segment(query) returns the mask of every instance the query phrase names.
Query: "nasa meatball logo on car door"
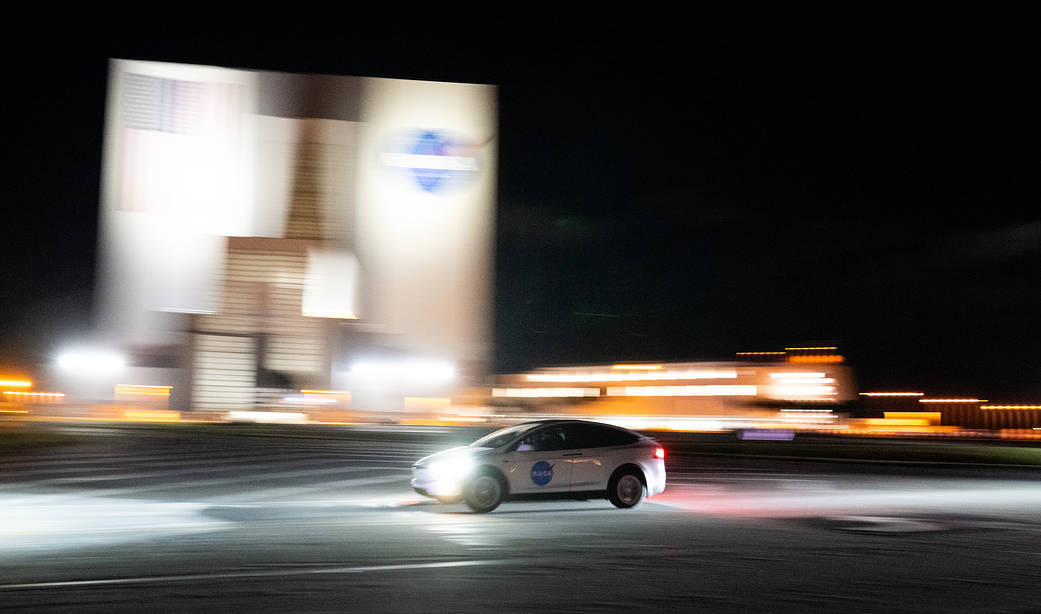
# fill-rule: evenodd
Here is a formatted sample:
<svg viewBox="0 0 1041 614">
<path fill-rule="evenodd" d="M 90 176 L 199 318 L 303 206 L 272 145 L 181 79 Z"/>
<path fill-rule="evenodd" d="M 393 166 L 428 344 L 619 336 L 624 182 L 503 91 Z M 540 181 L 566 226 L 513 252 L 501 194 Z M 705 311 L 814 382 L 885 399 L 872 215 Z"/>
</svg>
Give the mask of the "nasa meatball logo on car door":
<svg viewBox="0 0 1041 614">
<path fill-rule="evenodd" d="M 553 465 L 551 465 L 545 461 L 538 461 L 533 466 L 531 472 L 531 478 L 534 484 L 541 486 L 545 486 L 552 480 L 553 474 Z"/>
</svg>

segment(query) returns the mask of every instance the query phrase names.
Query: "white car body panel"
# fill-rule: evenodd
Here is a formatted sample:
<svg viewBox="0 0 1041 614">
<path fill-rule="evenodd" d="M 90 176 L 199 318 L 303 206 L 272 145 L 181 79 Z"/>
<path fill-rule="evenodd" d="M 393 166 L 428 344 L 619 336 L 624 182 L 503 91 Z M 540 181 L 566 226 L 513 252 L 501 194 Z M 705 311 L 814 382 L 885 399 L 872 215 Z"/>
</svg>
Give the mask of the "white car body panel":
<svg viewBox="0 0 1041 614">
<path fill-rule="evenodd" d="M 569 460 L 562 455 L 568 451 L 534 452 L 520 452 L 515 451 L 502 454 L 499 463 L 507 479 L 510 494 L 522 494 L 538 492 L 566 492 L 570 490 L 571 468 Z M 549 466 L 548 472 L 544 468 L 537 479 L 548 481 L 543 485 L 537 484 L 533 477 L 534 467 L 541 462 Z"/>
<path fill-rule="evenodd" d="M 422 494 L 438 497 L 454 497 L 460 495 L 467 473 L 449 474 L 444 473 L 449 469 L 472 470 L 482 467 L 494 467 L 505 479 L 510 496 L 540 494 L 599 493 L 607 490 L 612 476 L 622 465 L 634 465 L 640 469 L 646 483 L 646 497 L 663 492 L 666 482 L 665 460 L 654 457 L 654 449 L 662 447 L 656 441 L 626 429 L 610 427 L 628 433 L 637 438 L 632 444 L 536 451 L 517 450 L 518 443 L 526 438 L 527 434 L 499 448 L 460 447 L 435 454 L 418 461 L 413 468 L 412 487 Z M 528 434 L 553 426 L 600 423 L 577 421 L 552 421 L 534 427 Z M 467 461 L 455 461 L 464 456 Z"/>
</svg>

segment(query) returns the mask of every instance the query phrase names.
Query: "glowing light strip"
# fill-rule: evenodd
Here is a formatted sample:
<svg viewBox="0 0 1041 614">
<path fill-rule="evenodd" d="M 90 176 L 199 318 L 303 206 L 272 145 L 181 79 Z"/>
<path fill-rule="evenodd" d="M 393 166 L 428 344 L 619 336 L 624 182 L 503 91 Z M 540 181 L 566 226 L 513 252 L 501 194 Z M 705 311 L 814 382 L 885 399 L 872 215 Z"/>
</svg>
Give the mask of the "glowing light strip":
<svg viewBox="0 0 1041 614">
<path fill-rule="evenodd" d="M 769 387 L 770 396 L 777 399 L 804 400 L 818 399 L 822 397 L 835 396 L 838 394 L 834 386 L 828 385 L 775 385 Z"/>
<path fill-rule="evenodd" d="M 758 387 L 754 385 L 701 385 L 699 386 L 647 386 L 613 387 L 607 389 L 607 396 L 756 396 Z"/>
<path fill-rule="evenodd" d="M 984 399 L 957 398 L 953 399 L 919 399 L 919 403 L 984 403 L 988 401 Z"/>
<path fill-rule="evenodd" d="M 128 420 L 157 421 L 180 421 L 180 412 L 176 411 L 166 411 L 126 410 L 123 417 Z"/>
<path fill-rule="evenodd" d="M 771 355 L 784 355 L 787 353 L 783 351 L 764 351 L 760 352 L 736 352 L 736 355 L 741 356 Z"/>
<path fill-rule="evenodd" d="M 839 348 L 836 346 L 821 346 L 819 347 L 786 347 L 785 350 L 788 351 L 803 351 L 826 350 L 836 350 Z"/>
<path fill-rule="evenodd" d="M 287 423 L 305 423 L 308 417 L 303 413 L 285 412 L 244 411 L 230 411 L 227 415 L 227 419 L 233 421 L 241 420 L 268 423 L 280 422 Z"/>
<path fill-rule="evenodd" d="M 689 369 L 685 370 L 650 371 L 621 373 L 597 372 L 569 373 L 541 373 L 529 374 L 525 376 L 528 381 L 570 383 L 663 380 L 708 379 L 737 379 L 737 371 L 732 369 L 710 370 Z"/>
<path fill-rule="evenodd" d="M 858 393 L 862 396 L 894 397 L 909 396 L 924 396 L 924 393 L 918 392 L 866 392 L 862 393 Z"/>
<path fill-rule="evenodd" d="M 788 361 L 792 363 L 807 363 L 811 364 L 818 363 L 838 363 L 844 361 L 844 357 L 840 355 L 822 355 L 796 356 L 789 356 Z"/>
<path fill-rule="evenodd" d="M 942 412 L 921 411 L 885 411 L 884 413 L 885 419 L 915 419 L 936 420 L 940 420 L 942 416 Z"/>
<path fill-rule="evenodd" d="M 769 374 L 771 378 L 782 378 L 786 379 L 790 378 L 795 379 L 818 379 L 826 377 L 826 373 L 820 372 L 778 372 Z"/>
<path fill-rule="evenodd" d="M 135 385 L 119 384 L 115 386 L 115 395 L 146 396 L 154 396 L 169 397 L 172 386 L 142 385 Z"/>
<path fill-rule="evenodd" d="M 6 395 L 19 396 L 50 397 L 63 397 L 65 393 L 39 392 L 9 391 L 5 391 L 2 393 Z"/>
<path fill-rule="evenodd" d="M 530 398 L 559 397 L 597 397 L 601 394 L 599 388 L 571 388 L 562 387 L 558 388 L 492 388 L 492 397 Z"/>
<path fill-rule="evenodd" d="M 617 364 L 612 366 L 612 369 L 617 370 L 643 370 L 650 371 L 663 369 L 662 365 L 630 364 Z"/>
<path fill-rule="evenodd" d="M 1041 405 L 985 405 L 980 407 L 983 409 L 1041 409 Z"/>
<path fill-rule="evenodd" d="M 0 387 L 23 388 L 29 388 L 32 386 L 32 382 L 28 380 L 0 380 Z"/>
<path fill-rule="evenodd" d="M 299 393 L 307 395 L 311 394 L 316 395 L 349 395 L 352 394 L 348 391 L 317 390 L 306 389 L 302 389 Z"/>
</svg>

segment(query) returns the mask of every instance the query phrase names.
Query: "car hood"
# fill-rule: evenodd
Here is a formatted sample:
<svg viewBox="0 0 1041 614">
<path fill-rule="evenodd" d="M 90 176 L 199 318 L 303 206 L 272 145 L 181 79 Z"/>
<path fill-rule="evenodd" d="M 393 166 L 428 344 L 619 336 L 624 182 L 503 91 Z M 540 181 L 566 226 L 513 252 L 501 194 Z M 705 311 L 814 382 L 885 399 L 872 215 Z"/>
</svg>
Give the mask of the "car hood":
<svg viewBox="0 0 1041 614">
<path fill-rule="evenodd" d="M 452 448 L 427 456 L 416 461 L 415 465 L 419 466 L 446 459 L 459 456 L 472 456 L 483 455 L 492 450 L 491 448 L 464 446 Z"/>
</svg>

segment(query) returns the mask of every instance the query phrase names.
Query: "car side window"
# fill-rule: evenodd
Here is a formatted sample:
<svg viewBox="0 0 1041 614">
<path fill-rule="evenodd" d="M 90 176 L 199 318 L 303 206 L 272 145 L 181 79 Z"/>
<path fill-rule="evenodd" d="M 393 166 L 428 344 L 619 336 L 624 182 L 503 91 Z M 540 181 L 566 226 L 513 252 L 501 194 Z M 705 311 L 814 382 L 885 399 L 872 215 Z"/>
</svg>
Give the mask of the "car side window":
<svg viewBox="0 0 1041 614">
<path fill-rule="evenodd" d="M 606 447 L 633 444 L 636 440 L 636 436 L 625 431 L 605 426 L 593 424 L 578 424 L 570 426 L 574 430 L 571 435 L 572 447 L 589 448 Z"/>
<path fill-rule="evenodd" d="M 572 446 L 568 443 L 566 434 L 563 427 L 557 426 L 541 429 L 523 438 L 518 445 L 516 451 L 547 451 L 565 449 Z"/>
</svg>

